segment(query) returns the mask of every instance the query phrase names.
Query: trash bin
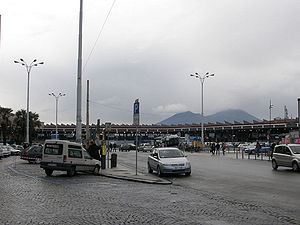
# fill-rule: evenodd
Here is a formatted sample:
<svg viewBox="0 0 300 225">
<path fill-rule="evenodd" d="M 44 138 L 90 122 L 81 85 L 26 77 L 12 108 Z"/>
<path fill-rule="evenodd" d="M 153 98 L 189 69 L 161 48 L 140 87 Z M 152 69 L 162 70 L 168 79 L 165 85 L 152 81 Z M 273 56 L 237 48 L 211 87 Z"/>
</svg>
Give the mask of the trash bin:
<svg viewBox="0 0 300 225">
<path fill-rule="evenodd" d="M 111 158 L 111 168 L 113 168 L 117 166 L 117 154 L 116 153 L 112 153 Z"/>
</svg>

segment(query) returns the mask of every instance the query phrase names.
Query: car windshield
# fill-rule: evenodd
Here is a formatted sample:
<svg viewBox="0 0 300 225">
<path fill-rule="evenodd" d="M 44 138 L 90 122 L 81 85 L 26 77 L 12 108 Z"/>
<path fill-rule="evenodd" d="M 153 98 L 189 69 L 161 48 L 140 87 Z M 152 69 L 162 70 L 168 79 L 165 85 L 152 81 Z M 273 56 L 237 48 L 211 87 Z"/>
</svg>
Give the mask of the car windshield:
<svg viewBox="0 0 300 225">
<path fill-rule="evenodd" d="M 175 158 L 184 157 L 183 153 L 179 150 L 174 149 L 170 150 L 159 150 L 159 154 L 160 158 Z"/>
<path fill-rule="evenodd" d="M 300 154 L 300 145 L 298 146 L 290 146 L 290 147 L 294 154 Z"/>
</svg>

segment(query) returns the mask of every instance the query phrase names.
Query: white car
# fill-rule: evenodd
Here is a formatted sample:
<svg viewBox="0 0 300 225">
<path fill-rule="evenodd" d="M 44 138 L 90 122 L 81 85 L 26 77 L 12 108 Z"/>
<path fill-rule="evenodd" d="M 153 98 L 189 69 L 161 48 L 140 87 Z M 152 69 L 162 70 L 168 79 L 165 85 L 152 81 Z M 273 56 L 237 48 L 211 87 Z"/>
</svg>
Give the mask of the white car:
<svg viewBox="0 0 300 225">
<path fill-rule="evenodd" d="M 188 177 L 191 173 L 191 165 L 189 161 L 184 155 L 182 151 L 177 148 L 174 148 L 171 147 L 167 148 L 154 148 L 152 153 L 148 157 L 148 172 L 151 173 L 154 171 L 157 171 L 158 176 L 162 176 L 164 174 L 184 174 Z"/>
<path fill-rule="evenodd" d="M 2 145 L 1 146 L 3 154 L 3 157 L 7 157 L 11 155 L 10 149 L 6 146 Z"/>
<path fill-rule="evenodd" d="M 0 147 L 0 159 L 2 159 L 3 155 L 3 150 L 1 146 Z"/>
<path fill-rule="evenodd" d="M 20 153 L 21 151 L 10 146 L 7 146 L 9 149 L 11 153 L 11 155 L 20 155 Z"/>
<path fill-rule="evenodd" d="M 82 172 L 92 172 L 96 175 L 98 175 L 101 167 L 101 162 L 92 158 L 88 153 L 82 146 L 81 144 L 73 142 L 61 140 L 46 140 L 42 152 L 42 158 L 41 162 L 40 167 L 44 169 L 47 176 L 51 176 L 54 170 L 67 171 L 68 176 L 73 176 L 77 171 Z"/>
</svg>

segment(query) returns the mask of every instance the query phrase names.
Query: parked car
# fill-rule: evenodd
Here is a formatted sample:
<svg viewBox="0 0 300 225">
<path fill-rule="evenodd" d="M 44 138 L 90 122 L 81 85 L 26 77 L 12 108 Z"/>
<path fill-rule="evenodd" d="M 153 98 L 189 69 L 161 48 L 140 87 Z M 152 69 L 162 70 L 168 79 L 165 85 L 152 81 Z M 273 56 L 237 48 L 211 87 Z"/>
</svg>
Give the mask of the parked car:
<svg viewBox="0 0 300 225">
<path fill-rule="evenodd" d="M 3 150 L 1 146 L 0 147 L 0 159 L 4 158 L 3 157 Z"/>
<path fill-rule="evenodd" d="M 288 145 L 283 144 L 281 145 L 276 145 L 273 153 L 272 162 L 272 166 L 274 170 L 278 170 L 277 169 L 279 166 L 290 167 L 294 170 L 292 171 L 299 171 L 300 165 L 300 144 L 286 144 Z"/>
<path fill-rule="evenodd" d="M 15 155 L 20 155 L 21 150 L 16 149 L 10 146 L 7 146 L 9 149 L 12 156 Z"/>
<path fill-rule="evenodd" d="M 253 154 L 257 153 L 256 150 L 256 148 L 254 147 L 250 147 L 252 148 L 247 148 L 245 149 L 245 153 L 249 153 L 250 155 Z M 260 153 L 267 153 L 272 149 L 269 147 L 263 147 L 257 152 Z"/>
<path fill-rule="evenodd" d="M 141 144 L 138 148 L 138 151 L 142 151 L 145 152 L 150 151 L 150 153 L 153 149 L 153 145 L 152 147 L 149 143 L 145 143 Z"/>
<path fill-rule="evenodd" d="M 135 145 L 131 143 L 127 144 L 125 144 L 121 145 L 120 150 L 121 151 L 125 151 L 136 150 L 136 145 Z"/>
<path fill-rule="evenodd" d="M 60 140 L 46 140 L 42 153 L 42 159 L 40 167 L 44 169 L 47 176 L 51 176 L 54 170 L 67 171 L 67 176 L 73 176 L 77 171 L 84 172 L 92 172 L 96 175 L 98 175 L 101 167 L 101 162 L 92 158 L 88 153 L 82 146 L 81 144 L 68 141 Z"/>
<path fill-rule="evenodd" d="M 7 157 L 11 155 L 10 149 L 6 146 L 5 145 L 1 145 L 2 150 L 3 154 L 3 157 Z"/>
<path fill-rule="evenodd" d="M 41 160 L 42 156 L 42 146 L 36 145 L 32 145 L 32 146 L 22 151 L 21 150 L 20 157 L 21 159 L 26 160 L 30 163 L 36 162 Z"/>
<path fill-rule="evenodd" d="M 148 172 L 151 173 L 155 170 L 157 172 L 158 176 L 162 176 L 164 174 L 184 174 L 188 177 L 191 173 L 191 165 L 189 161 L 184 155 L 182 151 L 177 148 L 170 147 L 168 148 L 154 148 L 152 153 L 148 157 Z"/>
</svg>

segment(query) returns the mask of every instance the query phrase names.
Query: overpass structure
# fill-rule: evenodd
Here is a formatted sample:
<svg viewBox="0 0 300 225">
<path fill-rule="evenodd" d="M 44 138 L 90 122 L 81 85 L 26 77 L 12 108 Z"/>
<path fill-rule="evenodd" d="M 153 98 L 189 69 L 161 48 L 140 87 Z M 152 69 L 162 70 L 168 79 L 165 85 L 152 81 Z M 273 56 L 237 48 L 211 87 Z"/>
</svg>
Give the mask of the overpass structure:
<svg viewBox="0 0 300 225">
<path fill-rule="evenodd" d="M 223 122 L 225 123 L 212 123 L 204 124 L 204 133 L 205 141 L 239 142 L 248 141 L 254 141 L 258 140 L 263 141 L 268 141 L 281 140 L 281 138 L 293 131 L 299 131 L 299 124 L 297 119 L 288 119 L 286 120 L 276 120 L 270 121 L 264 120 L 260 122 L 256 121 L 250 122 L 246 121 L 240 122 L 236 121 L 233 123 Z M 157 125 L 143 125 L 138 126 L 138 135 L 140 139 L 147 140 L 152 139 L 159 136 L 171 134 L 176 134 L 182 137 L 188 136 L 201 136 L 201 124 Z M 136 133 L 136 125 L 120 124 L 111 124 L 111 130 L 108 134 L 111 140 L 134 140 Z M 76 134 L 76 125 L 72 124 L 60 124 L 58 127 L 58 132 L 61 139 L 75 140 Z M 50 139 L 52 134 L 55 134 L 55 124 L 47 124 L 38 129 L 38 140 L 41 141 L 46 139 Z M 91 139 L 93 139 L 98 135 L 101 139 L 105 130 L 105 124 L 98 125 L 92 123 L 89 128 Z M 86 130 L 85 131 L 86 126 L 82 123 L 82 139 L 85 140 Z"/>
</svg>

